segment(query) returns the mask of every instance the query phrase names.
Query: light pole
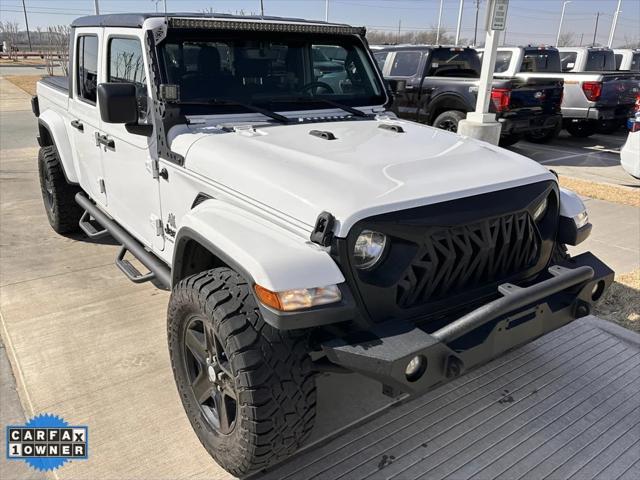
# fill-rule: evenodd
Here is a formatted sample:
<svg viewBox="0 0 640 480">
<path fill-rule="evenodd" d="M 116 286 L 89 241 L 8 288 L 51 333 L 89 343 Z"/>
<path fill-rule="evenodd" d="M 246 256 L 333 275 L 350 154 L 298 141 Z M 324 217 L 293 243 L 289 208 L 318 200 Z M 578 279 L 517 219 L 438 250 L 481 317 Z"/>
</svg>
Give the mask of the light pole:
<svg viewBox="0 0 640 480">
<path fill-rule="evenodd" d="M 464 0 L 460 0 L 458 16 L 458 17 L 455 40 L 455 45 L 457 46 L 459 42 L 460 36 L 462 17 L 463 12 Z"/>
<path fill-rule="evenodd" d="M 599 20 L 600 12 L 597 12 L 595 23 L 594 34 L 593 39 L 592 46 L 595 46 L 596 42 L 598 26 Z"/>
<path fill-rule="evenodd" d="M 325 0 L 325 22 L 328 22 L 329 16 L 329 0 Z"/>
<path fill-rule="evenodd" d="M 479 12 L 480 0 L 476 0 L 476 9 L 475 20 L 474 37 L 474 41 L 473 45 L 476 46 L 477 44 L 477 38 L 478 20 Z"/>
<path fill-rule="evenodd" d="M 32 46 L 28 21 L 26 8 L 25 1 L 26 0 L 22 0 L 24 15 L 28 39 L 29 47 L 29 51 L 32 51 Z"/>
<path fill-rule="evenodd" d="M 94 0 L 94 6 L 95 14 L 98 15 L 100 14 L 99 7 L 99 0 Z"/>
<path fill-rule="evenodd" d="M 440 34 L 443 6 L 444 0 L 440 0 L 440 5 L 439 10 L 438 21 L 435 45 L 439 45 Z"/>
<path fill-rule="evenodd" d="M 570 3 L 572 3 L 572 0 L 568 0 L 563 2 L 562 10 L 558 30 L 556 41 L 556 47 L 559 46 L 560 37 L 561 33 L 562 26 L 565 13 L 566 6 Z"/>
<path fill-rule="evenodd" d="M 611 48 L 613 43 L 618 18 L 621 11 L 621 6 L 622 0 L 618 0 L 617 8 L 613 18 L 612 24 L 609 37 L 608 43 L 607 47 Z"/>
</svg>

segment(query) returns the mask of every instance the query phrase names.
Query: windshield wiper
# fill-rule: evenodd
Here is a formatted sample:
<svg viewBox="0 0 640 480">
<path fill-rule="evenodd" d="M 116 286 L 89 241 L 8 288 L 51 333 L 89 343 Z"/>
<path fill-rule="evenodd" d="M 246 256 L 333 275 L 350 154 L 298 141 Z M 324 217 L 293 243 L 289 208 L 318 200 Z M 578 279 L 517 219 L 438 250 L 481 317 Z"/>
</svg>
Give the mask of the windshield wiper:
<svg viewBox="0 0 640 480">
<path fill-rule="evenodd" d="M 271 100 L 271 103 L 283 102 L 304 103 L 306 102 L 311 103 L 321 103 L 335 107 L 343 110 L 356 116 L 360 117 L 364 117 L 368 116 L 365 112 L 341 103 L 330 100 L 325 98 L 317 97 L 287 97 L 280 99 L 275 99 Z"/>
<path fill-rule="evenodd" d="M 236 106 L 244 108 L 247 110 L 264 115 L 281 123 L 289 123 L 290 119 L 287 117 L 263 108 L 258 107 L 254 105 L 244 103 L 231 100 L 218 99 L 214 99 L 190 101 L 181 101 L 171 102 L 180 105 L 210 106 Z"/>
</svg>

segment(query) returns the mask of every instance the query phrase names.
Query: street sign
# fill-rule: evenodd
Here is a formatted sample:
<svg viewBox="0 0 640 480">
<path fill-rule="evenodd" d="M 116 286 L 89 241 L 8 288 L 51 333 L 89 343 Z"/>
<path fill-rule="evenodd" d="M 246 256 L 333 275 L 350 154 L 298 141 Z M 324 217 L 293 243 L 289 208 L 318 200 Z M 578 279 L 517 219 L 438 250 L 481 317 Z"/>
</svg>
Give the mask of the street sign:
<svg viewBox="0 0 640 480">
<path fill-rule="evenodd" d="M 491 8 L 490 24 L 488 25 L 488 29 L 499 31 L 504 31 L 506 26 L 506 21 L 508 5 L 508 0 L 493 0 Z"/>
</svg>

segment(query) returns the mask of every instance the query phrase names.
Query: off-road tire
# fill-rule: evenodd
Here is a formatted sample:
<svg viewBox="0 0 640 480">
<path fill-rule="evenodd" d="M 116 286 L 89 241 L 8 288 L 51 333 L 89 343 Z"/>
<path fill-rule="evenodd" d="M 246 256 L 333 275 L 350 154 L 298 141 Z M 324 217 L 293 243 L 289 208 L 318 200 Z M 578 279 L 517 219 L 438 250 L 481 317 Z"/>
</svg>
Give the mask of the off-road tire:
<svg viewBox="0 0 640 480">
<path fill-rule="evenodd" d="M 596 133 L 597 128 L 597 124 L 595 122 L 587 121 L 580 122 L 569 122 L 565 127 L 568 133 L 575 137 L 580 138 L 586 138 Z"/>
<path fill-rule="evenodd" d="M 249 284 L 236 272 L 228 268 L 216 268 L 183 279 L 173 288 L 168 309 L 168 341 L 172 367 L 179 394 L 190 422 L 202 444 L 220 465 L 234 475 L 242 476 L 270 466 L 292 455 L 309 436 L 315 420 L 316 400 L 316 387 L 307 346 L 307 336 L 300 332 L 277 330 L 266 323 L 262 318 Z M 189 320 L 195 315 L 207 322 L 225 350 L 238 398 L 235 426 L 229 434 L 223 435 L 208 423 L 191 388 L 185 358 L 184 336 Z"/>
<path fill-rule="evenodd" d="M 466 118 L 466 113 L 461 111 L 455 110 L 450 110 L 442 113 L 436 117 L 431 126 L 441 129 L 453 132 L 457 132 L 459 122 Z"/>
<path fill-rule="evenodd" d="M 518 142 L 522 139 L 522 135 L 520 134 L 505 134 L 500 136 L 499 141 L 499 146 L 502 147 L 506 147 L 511 146 Z"/>
<path fill-rule="evenodd" d="M 52 145 L 40 148 L 38 158 L 39 177 L 44 206 L 51 227 L 59 234 L 71 233 L 79 230 L 78 224 L 83 212 L 81 208 L 75 201 L 75 196 L 81 189 L 77 186 L 69 184 L 66 180 L 56 147 Z"/>
</svg>

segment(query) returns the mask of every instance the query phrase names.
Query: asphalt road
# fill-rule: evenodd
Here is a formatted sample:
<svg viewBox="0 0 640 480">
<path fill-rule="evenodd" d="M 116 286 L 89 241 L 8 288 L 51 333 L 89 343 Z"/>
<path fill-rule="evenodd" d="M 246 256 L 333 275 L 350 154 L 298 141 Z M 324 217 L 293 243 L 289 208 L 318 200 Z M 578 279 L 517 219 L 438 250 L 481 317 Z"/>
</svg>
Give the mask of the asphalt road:
<svg viewBox="0 0 640 480">
<path fill-rule="evenodd" d="M 626 131 L 622 130 L 614 134 L 607 135 L 597 134 L 587 138 L 574 138 L 565 131 L 561 132 L 558 138 L 547 144 L 537 144 L 524 141 L 519 142 L 509 149 L 528 157 L 556 171 L 560 174 L 597 182 L 603 182 L 640 188 L 640 180 L 635 179 L 620 167 L 620 159 L 619 152 L 628 135 Z"/>
</svg>

